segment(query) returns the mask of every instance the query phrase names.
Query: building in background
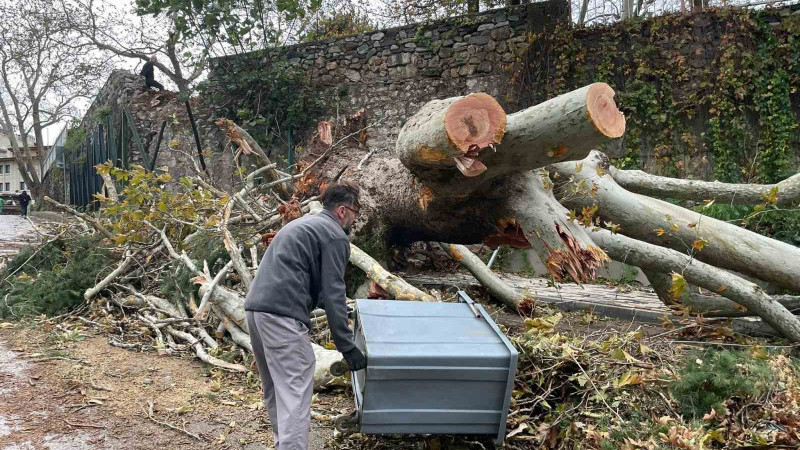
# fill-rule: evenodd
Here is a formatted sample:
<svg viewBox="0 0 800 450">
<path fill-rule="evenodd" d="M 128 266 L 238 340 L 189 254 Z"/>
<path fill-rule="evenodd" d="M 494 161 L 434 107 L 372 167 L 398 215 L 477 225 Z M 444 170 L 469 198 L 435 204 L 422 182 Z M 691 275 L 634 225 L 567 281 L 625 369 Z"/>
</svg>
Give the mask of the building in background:
<svg viewBox="0 0 800 450">
<path fill-rule="evenodd" d="M 9 137 L 5 132 L 0 132 L 0 192 L 5 193 L 11 192 L 12 193 L 24 190 L 29 190 L 25 183 L 13 154 Z M 34 160 L 34 166 L 40 180 L 42 172 L 39 154 L 37 147 L 31 147 L 32 156 Z"/>
</svg>

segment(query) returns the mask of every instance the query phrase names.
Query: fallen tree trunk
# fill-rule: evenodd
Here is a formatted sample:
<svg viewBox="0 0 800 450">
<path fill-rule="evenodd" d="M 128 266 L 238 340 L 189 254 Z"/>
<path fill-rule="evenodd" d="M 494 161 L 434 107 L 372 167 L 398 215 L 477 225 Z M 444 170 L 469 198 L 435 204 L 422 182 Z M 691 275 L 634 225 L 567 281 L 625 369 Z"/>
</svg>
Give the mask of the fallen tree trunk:
<svg viewBox="0 0 800 450">
<path fill-rule="evenodd" d="M 667 270 L 681 274 L 687 282 L 721 294 L 754 312 L 783 336 L 793 342 L 800 342 L 800 318 L 796 317 L 782 305 L 768 295 L 757 285 L 734 275 L 727 271 L 702 262 L 674 250 L 636 240 L 604 230 L 599 230 L 593 234 L 594 240 L 616 260 L 645 269 L 661 271 Z"/>
<path fill-rule="evenodd" d="M 712 265 L 748 275 L 794 291 L 800 291 L 800 248 L 764 236 L 664 201 L 629 192 L 617 184 L 608 173 L 609 159 L 605 154 L 596 151 L 580 162 L 561 163 L 551 166 L 562 181 L 574 178 L 573 182 L 564 183 L 559 190 L 563 203 L 578 211 L 584 208 L 599 207 L 598 214 L 603 220 L 619 225 L 619 233 L 654 244 L 693 254 L 695 258 Z M 580 193 L 570 193 L 570 188 L 581 182 L 590 190 Z"/>
<path fill-rule="evenodd" d="M 632 192 L 655 197 L 688 200 L 708 200 L 715 199 L 720 203 L 747 205 L 755 205 L 764 203 L 774 194 L 776 206 L 787 206 L 800 201 L 800 173 L 775 184 L 735 184 L 697 180 L 688 180 L 652 175 L 639 170 L 620 170 L 612 166 L 608 171 L 617 183 L 624 188 Z"/>
<path fill-rule="evenodd" d="M 390 243 L 404 244 L 416 241 L 448 242 L 454 244 L 485 243 L 492 246 L 508 243 L 518 247 L 532 248 L 557 278 L 582 282 L 593 277 L 594 272 L 606 258 L 583 230 L 566 220 L 566 211 L 554 198 L 543 180 L 531 171 L 553 162 L 586 155 L 592 147 L 621 136 L 624 130 L 624 118 L 613 103 L 613 89 L 600 83 L 585 87 L 508 116 L 506 132 L 502 133 L 502 117 L 490 101 L 470 101 L 468 97 L 439 101 L 424 107 L 410 119 L 399 135 L 395 152 L 398 158 L 374 157 L 363 163 L 362 170 L 344 171 L 343 179 L 357 181 L 362 188 L 362 210 L 367 219 L 356 227 L 383 228 Z M 319 179 L 330 179 L 345 167 L 362 164 L 362 155 L 340 153 L 327 164 Z M 472 158 L 486 166 L 486 172 L 467 178 L 452 158 L 459 155 Z"/>
</svg>

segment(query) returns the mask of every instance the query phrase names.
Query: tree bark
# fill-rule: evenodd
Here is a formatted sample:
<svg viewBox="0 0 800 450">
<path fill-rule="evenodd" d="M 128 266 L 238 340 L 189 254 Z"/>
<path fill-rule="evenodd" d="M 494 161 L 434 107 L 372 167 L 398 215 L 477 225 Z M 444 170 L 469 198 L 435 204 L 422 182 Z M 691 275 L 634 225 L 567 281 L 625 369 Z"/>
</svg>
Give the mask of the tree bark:
<svg viewBox="0 0 800 450">
<path fill-rule="evenodd" d="M 673 281 L 669 274 L 650 270 L 644 270 L 645 275 L 660 299 L 668 305 L 676 304 L 688 308 L 691 314 L 701 314 L 706 317 L 744 317 L 753 316 L 757 314 L 720 295 L 711 295 L 702 293 L 695 285 L 689 285 L 684 293 L 676 300 L 669 291 Z M 786 295 L 772 295 L 771 297 L 795 315 L 800 314 L 800 296 Z"/>
<path fill-rule="evenodd" d="M 437 179 L 439 170 L 456 167 L 466 177 L 476 176 L 485 171 L 487 167 L 475 159 L 484 148 L 492 148 L 500 142 L 505 131 L 506 115 L 499 103 L 489 95 L 482 93 L 431 101 L 424 105 L 419 111 L 406 121 L 398 136 L 396 147 L 396 154 L 404 164 L 417 174 L 425 178 L 430 177 Z"/>
<path fill-rule="evenodd" d="M 563 203 L 577 210 L 586 207 L 599 206 L 598 214 L 605 220 L 620 225 L 620 233 L 633 238 L 685 252 L 693 253 L 694 257 L 709 264 L 751 276 L 794 291 L 800 291 L 800 248 L 755 233 L 664 201 L 629 192 L 617 184 L 608 173 L 609 161 L 607 156 L 599 152 L 593 152 L 590 156 L 579 162 L 561 163 L 551 166 L 563 181 L 575 176 L 575 181 L 566 183 L 559 188 Z M 587 191 L 576 193 L 571 188 L 582 182 Z M 693 250 L 692 246 L 697 242 L 705 246 L 700 250 Z"/>
<path fill-rule="evenodd" d="M 351 252 L 349 262 L 363 270 L 369 278 L 373 280 L 385 290 L 393 299 L 404 300 L 418 300 L 430 302 L 437 301 L 434 297 L 409 284 L 401 278 L 394 275 L 387 271 L 375 260 L 356 246 L 351 244 L 350 248 Z"/>
<path fill-rule="evenodd" d="M 699 261 L 677 251 L 636 240 L 617 234 L 613 234 L 605 229 L 592 233 L 594 240 L 616 260 L 640 267 L 644 269 L 658 271 L 669 271 L 682 274 L 686 281 L 714 292 L 718 292 L 755 313 L 782 335 L 793 342 L 800 342 L 800 318 L 796 317 L 782 305 L 768 295 L 757 285 L 734 275 L 724 270 Z"/>
<path fill-rule="evenodd" d="M 517 291 L 504 282 L 481 261 L 480 258 L 470 251 L 467 247 L 457 244 L 448 244 L 442 243 L 442 245 L 454 259 L 458 261 L 488 290 L 490 295 L 501 302 L 514 310 L 527 315 L 533 312 L 534 302 L 533 297 L 524 295 L 525 293 Z"/>
<path fill-rule="evenodd" d="M 632 192 L 653 197 L 689 200 L 709 200 L 714 199 L 720 203 L 746 205 L 754 205 L 765 203 L 774 189 L 776 193 L 775 206 L 787 206 L 800 201 L 800 174 L 794 175 L 776 184 L 735 184 L 723 183 L 715 181 L 689 180 L 652 175 L 639 170 L 620 170 L 612 166 L 608 171 L 617 183 L 624 188 Z"/>
</svg>

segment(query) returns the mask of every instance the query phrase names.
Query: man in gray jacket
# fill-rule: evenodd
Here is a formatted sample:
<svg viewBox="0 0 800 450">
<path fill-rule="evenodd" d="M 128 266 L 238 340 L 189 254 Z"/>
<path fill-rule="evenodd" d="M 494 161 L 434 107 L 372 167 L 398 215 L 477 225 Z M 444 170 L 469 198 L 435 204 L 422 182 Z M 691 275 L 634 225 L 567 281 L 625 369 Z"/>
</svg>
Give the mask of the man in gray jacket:
<svg viewBox="0 0 800 450">
<path fill-rule="evenodd" d="M 348 314 L 345 297 L 344 271 L 350 255 L 350 249 L 347 235 L 359 211 L 359 188 L 350 182 L 330 185 L 321 196 L 324 209 L 319 215 L 307 215 L 285 225 L 272 240 L 260 264 L 245 304 L 249 333 L 261 379 L 265 403 L 273 430 L 276 449 L 281 450 L 307 450 L 310 430 L 310 415 L 315 357 L 308 334 L 311 327 L 310 312 L 317 307 L 325 308 L 334 344 L 344 357 L 351 370 L 356 371 L 366 368 L 366 358 L 355 345 L 351 331 L 348 326 Z"/>
</svg>

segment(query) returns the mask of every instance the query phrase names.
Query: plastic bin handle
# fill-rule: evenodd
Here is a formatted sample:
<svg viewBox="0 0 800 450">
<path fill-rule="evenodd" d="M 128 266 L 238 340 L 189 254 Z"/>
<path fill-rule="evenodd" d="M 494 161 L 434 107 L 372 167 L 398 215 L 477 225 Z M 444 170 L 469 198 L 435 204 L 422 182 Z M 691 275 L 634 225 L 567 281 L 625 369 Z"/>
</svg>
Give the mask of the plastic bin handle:
<svg viewBox="0 0 800 450">
<path fill-rule="evenodd" d="M 467 305 L 475 316 L 477 318 L 481 318 L 482 316 L 480 312 L 474 307 L 474 302 L 468 295 L 465 291 L 458 291 L 457 294 L 459 301 L 467 304 Z"/>
</svg>

